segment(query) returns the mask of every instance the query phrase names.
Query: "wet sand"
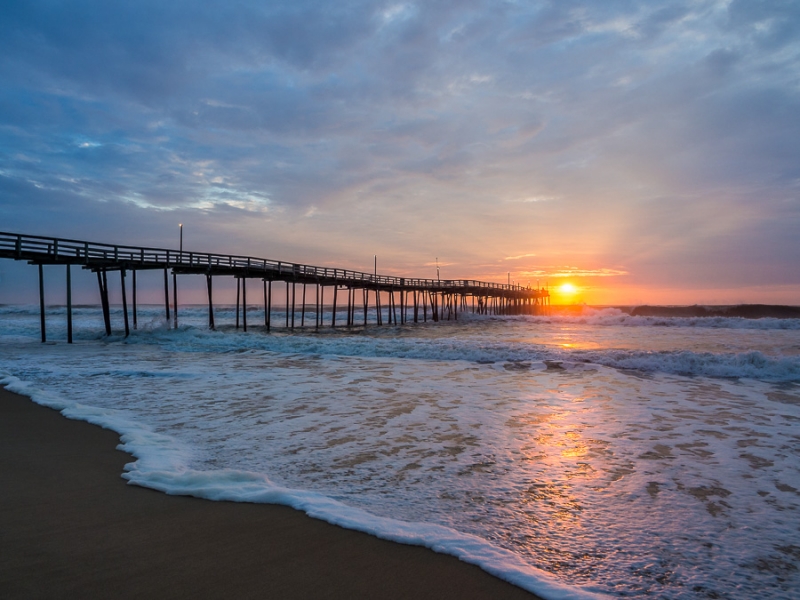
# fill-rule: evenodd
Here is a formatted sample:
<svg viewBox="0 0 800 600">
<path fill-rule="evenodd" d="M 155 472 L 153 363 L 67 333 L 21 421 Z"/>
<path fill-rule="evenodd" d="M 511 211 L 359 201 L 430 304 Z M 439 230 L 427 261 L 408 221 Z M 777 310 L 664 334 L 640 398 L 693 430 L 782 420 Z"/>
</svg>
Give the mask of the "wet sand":
<svg viewBox="0 0 800 600">
<path fill-rule="evenodd" d="M 58 413 L 0 387 L 0 597 L 7 598 L 294 598 L 535 599 L 532 595 L 455 558 L 423 548 L 392 543 L 318 521 L 288 507 L 212 501 L 168 495 L 127 484 L 120 476 L 132 456 L 116 449 L 118 434 L 87 423 L 67 419 Z"/>
</svg>

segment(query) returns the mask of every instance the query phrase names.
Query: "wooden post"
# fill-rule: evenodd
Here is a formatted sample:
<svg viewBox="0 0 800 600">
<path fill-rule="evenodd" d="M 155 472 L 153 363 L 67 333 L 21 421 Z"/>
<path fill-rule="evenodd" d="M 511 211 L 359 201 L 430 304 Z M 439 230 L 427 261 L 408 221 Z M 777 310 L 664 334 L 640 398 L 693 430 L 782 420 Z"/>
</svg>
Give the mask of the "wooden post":
<svg viewBox="0 0 800 600">
<path fill-rule="evenodd" d="M 236 279 L 237 290 L 236 288 L 236 297 L 235 320 L 235 328 L 239 330 L 240 322 L 240 318 L 239 314 L 240 308 L 240 296 L 241 280 L 238 276 Z"/>
<path fill-rule="evenodd" d="M 302 298 L 301 317 L 301 328 L 305 327 L 304 326 L 305 313 L 306 301 L 306 284 L 304 281 L 303 286 Z"/>
<path fill-rule="evenodd" d="M 173 316 L 174 328 L 178 328 L 178 307 L 177 284 L 177 274 L 174 268 L 173 270 Z"/>
<path fill-rule="evenodd" d="M 332 316 L 331 327 L 335 327 L 336 310 L 337 304 L 338 284 L 334 284 L 334 291 L 332 311 Z"/>
<path fill-rule="evenodd" d="M 427 322 L 427 307 L 426 292 L 424 289 L 422 292 L 423 319 L 423 322 Z"/>
<path fill-rule="evenodd" d="M 213 309 L 212 286 L 212 276 L 209 272 L 206 276 L 207 282 L 208 304 L 208 325 L 210 330 L 215 330 L 214 314 Z"/>
<path fill-rule="evenodd" d="M 314 327 L 316 332 L 319 327 L 319 296 L 320 286 L 318 282 L 315 285 L 315 325 Z"/>
<path fill-rule="evenodd" d="M 73 331 L 72 308 L 71 279 L 71 271 L 70 264 L 66 264 L 67 310 L 67 331 L 68 343 L 73 343 Z"/>
<path fill-rule="evenodd" d="M 368 312 L 368 292 L 367 288 L 363 288 L 362 291 L 363 295 L 364 307 L 364 326 L 366 327 L 367 326 Z"/>
<path fill-rule="evenodd" d="M 241 277 L 242 295 L 242 310 L 243 332 L 247 332 L 247 311 L 246 288 L 246 277 Z"/>
<path fill-rule="evenodd" d="M 286 288 L 285 311 L 285 323 L 287 330 L 289 327 L 289 284 L 288 279 L 285 283 Z"/>
<path fill-rule="evenodd" d="M 130 333 L 128 316 L 127 309 L 127 302 L 125 281 L 126 273 L 125 269 L 121 267 L 120 272 L 120 277 L 122 296 L 123 309 L 125 332 L 125 337 L 128 337 Z"/>
<path fill-rule="evenodd" d="M 349 326 L 354 326 L 355 305 L 356 301 L 354 288 L 348 286 L 348 316 Z"/>
<path fill-rule="evenodd" d="M 269 332 L 271 327 L 271 288 L 272 280 L 270 279 L 267 285 L 267 304 L 265 316 L 266 326 L 267 331 Z"/>
<path fill-rule="evenodd" d="M 167 326 L 169 327 L 170 317 L 169 297 L 168 276 L 168 271 L 166 267 L 164 269 L 164 284 L 165 302 L 165 306 Z M 98 274 L 99 277 L 99 271 Z"/>
<path fill-rule="evenodd" d="M 347 313 L 346 326 L 350 328 L 352 324 L 351 320 L 352 308 L 353 301 L 352 303 L 352 288 L 348 287 L 347 290 Z"/>
<path fill-rule="evenodd" d="M 380 300 L 380 292 L 379 287 L 376 287 L 376 317 L 377 325 L 382 325 L 382 318 Z"/>
<path fill-rule="evenodd" d="M 137 272 L 134 268 L 132 271 L 132 303 L 133 325 L 133 329 L 138 330 L 137 300 Z"/>
<path fill-rule="evenodd" d="M 41 339 L 42 343 L 46 343 L 46 330 L 45 307 L 44 293 L 43 270 L 43 264 L 38 264 L 39 284 L 40 313 L 40 323 Z"/>
<path fill-rule="evenodd" d="M 98 274 L 101 278 L 101 292 L 104 315 L 104 322 L 107 336 L 111 336 L 110 312 L 110 308 L 108 294 L 107 274 L 105 269 L 103 269 L 102 274 Z"/>
<path fill-rule="evenodd" d="M 295 325 L 295 309 L 296 287 L 296 282 L 292 280 L 291 309 L 291 329 L 294 329 Z M 288 286 L 288 281 L 287 284 Z"/>
<path fill-rule="evenodd" d="M 102 278 L 99 269 L 96 273 L 100 295 L 101 303 L 101 308 L 103 312 L 104 322 L 105 324 L 105 303 L 103 293 Z"/>
<path fill-rule="evenodd" d="M 319 296 L 320 300 L 319 301 L 318 324 L 316 328 L 318 330 L 320 326 L 324 325 L 323 321 L 324 299 L 324 285 L 319 285 Z"/>
</svg>

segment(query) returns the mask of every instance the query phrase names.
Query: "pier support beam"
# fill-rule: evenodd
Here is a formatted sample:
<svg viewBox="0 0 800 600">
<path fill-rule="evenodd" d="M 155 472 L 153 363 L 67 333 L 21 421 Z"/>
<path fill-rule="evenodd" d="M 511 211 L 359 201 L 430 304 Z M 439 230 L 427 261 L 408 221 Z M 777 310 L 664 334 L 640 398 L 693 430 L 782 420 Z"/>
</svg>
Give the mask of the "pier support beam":
<svg viewBox="0 0 800 600">
<path fill-rule="evenodd" d="M 320 326 L 324 325 L 323 321 L 324 301 L 324 286 L 320 284 L 319 289 L 319 293 L 318 316 L 318 323 L 316 329 L 318 330 Z"/>
<path fill-rule="evenodd" d="M 332 309 L 332 314 L 331 327 L 335 327 L 336 311 L 337 305 L 338 285 L 334 284 L 333 288 L 334 288 L 333 304 Z"/>
<path fill-rule="evenodd" d="M 40 323 L 41 339 L 42 343 L 46 342 L 46 326 L 45 309 L 44 292 L 43 269 L 43 264 L 38 264 L 39 284 L 40 315 Z"/>
<path fill-rule="evenodd" d="M 237 277 L 236 280 L 237 289 L 236 290 L 236 298 L 235 321 L 235 328 L 239 330 L 240 324 L 240 303 L 241 283 L 241 279 Z"/>
<path fill-rule="evenodd" d="M 241 278 L 242 294 L 242 307 L 243 327 L 243 331 L 246 332 L 247 330 L 247 312 L 246 289 L 246 278 Z"/>
<path fill-rule="evenodd" d="M 307 284 L 303 282 L 302 295 L 301 320 L 301 324 L 300 325 L 302 329 L 304 325 L 306 307 L 306 290 Z"/>
<path fill-rule="evenodd" d="M 314 312 L 315 316 L 315 323 L 314 328 L 316 332 L 319 327 L 319 283 L 315 283 L 315 308 Z"/>
<path fill-rule="evenodd" d="M 122 297 L 124 319 L 125 337 L 128 337 L 130 334 L 129 321 L 127 309 L 127 300 L 125 280 L 126 275 L 126 271 L 124 268 L 120 270 L 120 277 Z"/>
<path fill-rule="evenodd" d="M 207 289 L 208 299 L 208 326 L 210 330 L 214 330 L 215 328 L 213 305 L 212 288 L 212 274 L 206 274 Z"/>
<path fill-rule="evenodd" d="M 354 304 L 353 289 L 349 286 L 347 289 L 347 313 L 346 326 L 350 328 L 353 324 L 353 310 Z"/>
<path fill-rule="evenodd" d="M 137 304 L 137 272 L 134 268 L 132 271 L 132 305 L 133 327 L 134 331 L 138 329 Z"/>
<path fill-rule="evenodd" d="M 66 285 L 67 307 L 67 340 L 69 344 L 73 343 L 73 332 L 72 309 L 71 275 L 71 267 L 68 263 L 66 266 Z"/>
<path fill-rule="evenodd" d="M 165 305 L 166 319 L 167 323 L 167 327 L 169 327 L 170 317 L 169 293 L 168 278 L 168 271 L 166 267 L 164 270 L 164 283 Z"/>
<path fill-rule="evenodd" d="M 174 328 L 178 328 L 178 307 L 177 284 L 177 274 L 173 268 L 173 318 Z"/>
<path fill-rule="evenodd" d="M 293 330 L 295 327 L 296 298 L 296 282 L 292 280 L 291 287 L 292 285 L 291 304 L 291 329 Z M 287 284 L 288 287 L 288 281 Z"/>
<path fill-rule="evenodd" d="M 269 332 L 271 324 L 271 288 L 272 280 L 264 280 L 264 293 L 265 315 L 265 323 L 266 331 Z"/>
<path fill-rule="evenodd" d="M 101 296 L 101 306 L 102 306 L 106 335 L 111 336 L 110 312 L 106 271 L 104 269 L 96 272 Z"/>
</svg>

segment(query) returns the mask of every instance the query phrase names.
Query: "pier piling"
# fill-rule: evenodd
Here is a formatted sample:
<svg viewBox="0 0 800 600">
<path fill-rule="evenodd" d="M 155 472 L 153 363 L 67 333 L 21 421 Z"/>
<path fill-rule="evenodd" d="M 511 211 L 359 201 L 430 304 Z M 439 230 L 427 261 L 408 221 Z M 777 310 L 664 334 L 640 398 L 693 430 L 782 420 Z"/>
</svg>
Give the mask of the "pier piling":
<svg viewBox="0 0 800 600">
<path fill-rule="evenodd" d="M 42 343 L 46 343 L 46 323 L 45 310 L 44 289 L 43 268 L 43 264 L 38 264 L 39 286 L 40 314 L 40 323 L 41 339 Z"/>
<path fill-rule="evenodd" d="M 164 269 L 164 285 L 165 305 L 166 319 L 167 323 L 167 327 L 169 327 L 170 317 L 169 293 L 168 278 L 168 271 L 166 267 Z"/>
<path fill-rule="evenodd" d="M 138 329 L 137 304 L 137 273 L 134 268 L 132 271 L 132 307 L 133 327 L 134 331 Z"/>
<path fill-rule="evenodd" d="M 210 330 L 215 330 L 214 313 L 213 307 L 212 288 L 212 277 L 210 274 L 206 274 L 206 278 L 208 299 L 208 326 Z"/>
<path fill-rule="evenodd" d="M 68 263 L 66 266 L 66 287 L 67 309 L 67 340 L 69 344 L 73 343 L 73 333 L 72 310 L 71 268 L 72 266 Z"/>
<path fill-rule="evenodd" d="M 123 311 L 124 321 L 125 337 L 128 337 L 130 334 L 128 313 L 127 310 L 127 302 L 126 287 L 125 282 L 126 272 L 124 268 L 120 270 L 120 277 L 122 297 Z"/>
</svg>

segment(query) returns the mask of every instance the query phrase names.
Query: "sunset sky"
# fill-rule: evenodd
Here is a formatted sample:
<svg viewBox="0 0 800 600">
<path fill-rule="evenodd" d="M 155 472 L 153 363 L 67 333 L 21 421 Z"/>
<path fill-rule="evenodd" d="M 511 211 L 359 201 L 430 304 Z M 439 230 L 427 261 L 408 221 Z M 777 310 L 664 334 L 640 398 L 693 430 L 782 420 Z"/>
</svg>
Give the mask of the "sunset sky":
<svg viewBox="0 0 800 600">
<path fill-rule="evenodd" d="M 375 254 L 381 273 L 435 278 L 437 257 L 443 278 L 471 278 L 559 286 L 568 281 L 577 289 L 553 302 L 690 304 L 754 302 L 800 304 L 800 4 L 792 1 L 626 1 L 358 2 L 137 0 L 132 2 L 7 0 L 0 4 L 0 230 L 159 247 L 178 246 L 178 222 L 185 225 L 185 249 L 242 254 L 371 271 Z M 11 281 L 32 279 L 35 269 L 0 260 L 0 283 L 8 300 Z"/>
</svg>

